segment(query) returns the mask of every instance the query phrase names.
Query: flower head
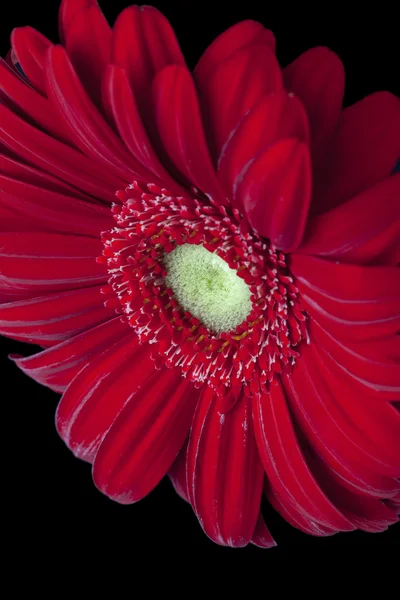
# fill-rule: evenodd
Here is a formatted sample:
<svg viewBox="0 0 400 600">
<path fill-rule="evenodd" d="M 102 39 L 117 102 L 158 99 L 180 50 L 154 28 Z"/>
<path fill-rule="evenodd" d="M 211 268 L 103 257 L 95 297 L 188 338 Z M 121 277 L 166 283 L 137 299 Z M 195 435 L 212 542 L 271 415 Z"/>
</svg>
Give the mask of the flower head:
<svg viewBox="0 0 400 600">
<path fill-rule="evenodd" d="M 177 492 L 190 502 L 206 534 L 219 544 L 275 546 L 260 511 L 262 493 L 290 524 L 315 536 L 357 529 L 380 531 L 396 521 L 400 500 L 400 415 L 395 403 L 400 391 L 399 351 L 400 299 L 399 278 L 400 176 L 395 167 L 400 155 L 400 101 L 388 92 L 377 93 L 342 111 L 344 72 L 338 57 L 325 48 L 313 48 L 282 70 L 276 58 L 274 35 L 259 23 L 245 20 L 216 38 L 190 74 L 170 24 L 155 8 L 132 6 L 122 12 L 111 30 L 95 0 L 62 0 L 60 12 L 60 45 L 55 45 L 30 27 L 14 29 L 10 54 L 0 65 L 2 85 L 0 183 L 1 194 L 0 333 L 43 346 L 43 351 L 27 358 L 13 357 L 19 367 L 37 381 L 63 394 L 57 410 L 57 430 L 75 455 L 91 463 L 96 487 L 121 504 L 141 500 L 168 473 Z"/>
</svg>

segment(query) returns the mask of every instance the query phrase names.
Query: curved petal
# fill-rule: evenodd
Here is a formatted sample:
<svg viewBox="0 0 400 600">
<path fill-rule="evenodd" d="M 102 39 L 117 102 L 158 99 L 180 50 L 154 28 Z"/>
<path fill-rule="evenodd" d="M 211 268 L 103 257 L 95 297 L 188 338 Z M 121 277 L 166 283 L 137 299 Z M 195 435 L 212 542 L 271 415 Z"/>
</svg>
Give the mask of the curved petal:
<svg viewBox="0 0 400 600">
<path fill-rule="evenodd" d="M 34 88 L 44 95 L 46 95 L 44 63 L 47 50 L 53 44 L 46 37 L 32 27 L 21 27 L 13 30 L 11 37 L 11 42 L 12 48 L 25 76 Z"/>
<path fill-rule="evenodd" d="M 270 484 L 279 495 L 283 504 L 298 510 L 303 516 L 307 516 L 317 523 L 337 531 L 349 531 L 355 528 L 351 524 L 329 500 L 323 493 L 309 469 L 302 452 L 293 427 L 292 421 L 281 385 L 273 385 L 269 394 L 253 398 L 253 415 L 256 439 L 262 462 Z"/>
<path fill-rule="evenodd" d="M 148 494 L 167 472 L 183 445 L 188 434 L 198 396 L 198 392 L 193 388 L 192 384 L 183 378 L 180 369 L 166 369 L 161 377 L 156 373 L 132 398 L 116 418 L 104 439 L 97 453 L 93 467 L 93 476 L 96 486 L 109 497 L 123 504 L 136 502 Z M 150 367 L 154 373 L 154 363 Z"/>
<path fill-rule="evenodd" d="M 307 143 L 309 137 L 307 116 L 299 100 L 283 91 L 279 91 L 267 95 L 251 109 L 249 113 L 244 117 L 228 139 L 221 153 L 218 163 L 218 176 L 228 194 L 231 195 L 235 180 L 246 165 L 260 153 L 279 140 L 286 138 L 294 138 Z"/>
<path fill-rule="evenodd" d="M 400 174 L 390 177 L 352 199 L 323 214 L 316 216 L 309 220 L 304 240 L 298 251 L 323 257 L 328 259 L 361 264 L 379 261 L 380 257 L 385 257 L 400 239 Z"/>
<path fill-rule="evenodd" d="M 318 154 L 323 153 L 330 141 L 339 121 L 341 111 L 344 92 L 345 75 L 343 65 L 338 56 L 326 47 L 316 47 L 305 52 L 283 70 L 285 88 L 296 94 L 305 107 L 310 123 L 313 155 L 318 161 Z"/>
<path fill-rule="evenodd" d="M 154 80 L 153 89 L 155 108 L 155 114 L 159 132 L 163 145 L 171 160 L 188 181 L 205 194 L 219 204 L 228 204 L 220 187 L 210 158 L 202 125 L 196 92 L 192 78 L 188 70 L 183 67 L 171 65 L 160 72 Z"/>
<path fill-rule="evenodd" d="M 204 113 L 207 127 L 207 131 L 212 143 L 212 152 L 216 163 L 218 161 L 221 151 L 230 136 L 246 113 L 258 103 L 268 93 L 279 91 L 282 87 L 282 77 L 280 68 L 275 56 L 267 44 L 253 44 L 238 51 L 230 58 L 222 63 L 212 76 L 203 82 L 203 84 L 199 89 L 201 107 Z"/>
<path fill-rule="evenodd" d="M 141 173 L 140 164 L 135 171 L 132 159 L 124 146 L 94 105 L 83 88 L 65 51 L 61 46 L 55 46 L 49 50 L 46 61 L 46 72 L 49 95 L 76 144 L 85 155 L 90 157 L 114 175 L 129 183 Z"/>
<path fill-rule="evenodd" d="M 126 326 L 121 338 L 89 361 L 68 386 L 57 408 L 56 421 L 57 430 L 69 449 L 78 457 L 89 462 L 93 461 L 105 435 L 126 405 L 146 382 L 154 370 L 148 348 L 142 348 L 135 333 Z"/>
<path fill-rule="evenodd" d="M 2 206 L 7 206 L 18 214 L 20 221 L 28 221 L 33 224 L 49 230 L 80 235 L 84 235 L 99 238 L 100 232 L 111 228 L 114 223 L 109 208 L 80 200 L 71 196 L 48 190 L 0 175 L 0 188 L 2 192 Z M 19 231 L 17 218 L 15 230 Z"/>
<path fill-rule="evenodd" d="M 126 182 L 98 168 L 96 164 L 78 151 L 54 139 L 23 121 L 4 106 L 0 104 L 0 122 L 4 125 L 0 130 L 0 140 L 22 160 L 42 169 L 63 180 L 74 187 L 109 203 L 113 202 L 115 191 L 126 188 Z"/>
<path fill-rule="evenodd" d="M 59 34 L 60 38 L 63 43 L 65 42 L 67 32 L 73 20 L 77 13 L 90 7 L 94 7 L 98 6 L 97 0 L 62 0 L 59 11 Z"/>
<path fill-rule="evenodd" d="M 320 168 L 316 174 L 313 201 L 315 212 L 324 212 L 339 205 L 364 191 L 378 182 L 389 177 L 400 154 L 400 99 L 387 92 L 376 92 L 343 111 L 336 134 Z"/>
<path fill-rule="evenodd" d="M 349 339 L 366 339 L 394 333 L 398 330 L 400 319 L 400 281 L 398 269 L 394 267 L 376 266 L 360 266 L 327 261 L 303 254 L 292 254 L 290 268 L 296 279 L 296 284 L 300 290 L 303 303 L 312 317 L 334 335 Z"/>
<path fill-rule="evenodd" d="M 90 288 L 59 293 L 0 304 L 0 333 L 8 337 L 34 344 L 38 344 L 44 347 L 52 346 L 108 320 L 115 316 L 115 311 L 112 307 L 106 308 L 102 303 L 100 287 L 96 286 Z"/>
<path fill-rule="evenodd" d="M 337 404 L 330 388 L 324 365 L 315 349 L 314 345 L 303 348 L 301 356 L 297 361 L 291 377 L 282 378 L 290 407 L 298 424 L 312 447 L 321 457 L 331 469 L 334 477 L 350 490 L 362 495 L 380 498 L 389 498 L 399 492 L 400 484 L 392 477 L 383 473 L 387 470 L 384 461 L 388 458 L 384 453 L 379 456 L 379 449 L 371 443 L 359 427 L 353 423 Z"/>
<path fill-rule="evenodd" d="M 189 497 L 192 505 L 206 534 L 218 544 L 239 547 L 245 546 L 252 540 L 259 515 L 263 477 L 263 471 L 254 440 L 250 401 L 244 394 L 227 414 L 218 413 L 213 390 L 207 387 L 202 392 L 194 419 L 189 440 L 187 459 L 187 476 Z"/>
<path fill-rule="evenodd" d="M 100 255 L 102 250 L 101 240 L 82 236 L 73 236 L 51 233 L 25 233 L 0 233 L 0 288 L 7 287 L 23 290 L 33 290 L 38 294 L 48 291 L 64 290 L 90 286 L 102 283 L 106 283 L 108 276 L 103 266 L 96 262 L 96 257 Z"/>
<path fill-rule="evenodd" d="M 9 356 L 23 372 L 37 382 L 59 392 L 63 392 L 78 373 L 92 357 L 122 338 L 124 333 L 129 329 L 126 324 L 121 321 L 118 316 L 107 321 L 54 346 L 32 356 L 24 358 L 18 355 Z"/>
<path fill-rule="evenodd" d="M 268 549 L 276 546 L 277 545 L 270 533 L 261 514 L 260 513 L 253 536 L 250 543 L 258 547 Z"/>
<path fill-rule="evenodd" d="M 115 125 L 121 138 L 133 156 L 139 164 L 146 183 L 160 183 L 163 187 L 167 187 L 171 192 L 182 193 L 180 187 L 164 168 L 153 147 L 143 123 L 125 71 L 121 68 L 111 64 L 104 74 L 103 85 L 103 102 L 107 106 L 108 113 Z"/>
<path fill-rule="evenodd" d="M 273 33 L 265 28 L 261 23 L 251 20 L 246 20 L 232 26 L 217 37 L 204 52 L 196 66 L 194 72 L 194 76 L 196 81 L 200 87 L 207 85 L 207 82 L 221 64 L 232 57 L 236 52 L 245 48 L 252 44 L 266 43 L 274 53 L 275 51 L 275 37 Z"/>
<path fill-rule="evenodd" d="M 0 69 L 1 89 L 0 94 L 6 105 L 19 115 L 47 133 L 63 142 L 71 143 L 71 137 L 48 99 L 44 97 L 28 85 L 19 77 L 12 73 L 4 61 L 0 58 Z"/>
<path fill-rule="evenodd" d="M 112 51 L 112 63 L 123 68 L 127 73 L 132 90 L 144 118 L 148 112 L 149 93 L 152 81 L 158 72 L 169 64 L 186 65 L 174 32 L 167 19 L 156 9 L 150 6 L 130 6 L 120 13 L 113 28 Z"/>
<path fill-rule="evenodd" d="M 68 26 L 65 33 L 65 46 L 72 63 L 81 81 L 90 96 L 101 109 L 101 78 L 111 58 L 111 43 L 112 35 L 110 27 L 97 3 L 85 9 L 77 11 Z"/>
<path fill-rule="evenodd" d="M 254 230 L 271 241 L 272 246 L 287 252 L 295 249 L 301 242 L 307 218 L 311 194 L 311 168 L 309 154 L 306 145 L 293 139 L 279 141 L 261 155 L 250 162 L 238 176 L 234 186 L 234 198 L 242 208 L 250 224 Z"/>
<path fill-rule="evenodd" d="M 177 494 L 183 499 L 187 502 L 190 502 L 188 494 L 188 490 L 186 472 L 187 446 L 187 442 L 180 452 L 169 470 L 168 475 Z"/>
</svg>

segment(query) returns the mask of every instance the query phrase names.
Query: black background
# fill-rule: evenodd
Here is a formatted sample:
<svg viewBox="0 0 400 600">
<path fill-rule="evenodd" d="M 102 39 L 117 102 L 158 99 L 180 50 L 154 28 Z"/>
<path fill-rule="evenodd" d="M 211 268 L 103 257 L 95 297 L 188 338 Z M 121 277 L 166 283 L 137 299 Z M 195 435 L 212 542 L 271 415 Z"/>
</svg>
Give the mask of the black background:
<svg viewBox="0 0 400 600">
<path fill-rule="evenodd" d="M 345 556 L 359 556 L 362 551 L 382 554 L 386 549 L 391 555 L 399 541 L 399 525 L 383 533 L 374 535 L 358 532 L 337 535 L 330 538 L 313 538 L 291 528 L 267 505 L 264 514 L 279 547 L 266 551 L 251 546 L 241 550 L 220 547 L 212 543 L 203 533 L 189 506 L 177 496 L 166 478 L 147 498 L 133 506 L 121 506 L 109 500 L 96 490 L 91 480 L 89 465 L 74 458 L 58 437 L 54 427 L 54 413 L 59 396 L 25 377 L 7 358 L 8 353 L 32 354 L 35 348 L 0 337 L 1 398 L 3 409 L 3 433 L 7 441 L 2 466 L 6 473 L 6 496 L 10 506 L 8 513 L 13 534 L 9 551 L 19 557 L 24 552 L 46 551 L 57 556 L 62 549 L 72 550 L 80 563 L 95 552 L 122 554 L 129 560 L 151 551 L 152 556 L 157 552 L 170 559 L 178 552 L 184 552 L 187 559 L 213 557 L 224 560 L 262 560 L 267 564 L 278 559 L 307 561 L 316 556 L 323 560 L 332 559 L 336 562 Z M 277 55 L 283 66 L 309 47 L 325 44 L 339 55 L 345 66 L 347 79 L 345 105 L 351 104 L 369 93 L 383 89 L 397 93 L 399 61 L 399 32 L 391 3 L 386 1 L 359 9 L 355 3 L 317 3 L 305 1 L 299 3 L 244 0 L 236 5 L 218 0 L 211 2 L 187 2 L 154 0 L 153 5 L 162 10 L 174 26 L 190 68 L 194 66 L 202 51 L 218 34 L 231 25 L 245 18 L 257 19 L 274 31 L 277 38 Z M 28 2 L 17 0 L 1 10 L 1 55 L 5 55 L 9 46 L 9 35 L 13 27 L 27 25 L 35 26 L 53 41 L 57 41 L 57 0 Z M 100 4 L 111 24 L 129 0 L 100 0 Z"/>
</svg>

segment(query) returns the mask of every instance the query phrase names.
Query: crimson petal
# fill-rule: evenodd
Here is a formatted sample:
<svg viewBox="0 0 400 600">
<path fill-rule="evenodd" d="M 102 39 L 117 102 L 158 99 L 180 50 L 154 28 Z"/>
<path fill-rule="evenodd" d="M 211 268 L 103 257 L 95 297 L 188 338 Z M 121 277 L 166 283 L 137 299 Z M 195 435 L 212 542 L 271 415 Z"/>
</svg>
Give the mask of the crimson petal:
<svg viewBox="0 0 400 600">
<path fill-rule="evenodd" d="M 36 89 L 46 96 L 44 63 L 47 50 L 53 44 L 46 37 L 32 27 L 22 27 L 14 29 L 11 35 L 11 42 L 13 50 L 29 83 L 33 85 Z"/>
<path fill-rule="evenodd" d="M 209 79 L 222 63 L 229 59 L 239 50 L 243 49 L 252 44 L 266 43 L 274 53 L 275 49 L 275 37 L 273 33 L 265 28 L 262 24 L 251 20 L 247 20 L 236 24 L 231 27 L 218 36 L 206 50 L 201 57 L 194 71 L 194 78 L 201 88 L 206 85 Z"/>
<path fill-rule="evenodd" d="M 189 498 L 204 530 L 210 538 L 219 544 L 240 547 L 245 546 L 252 540 L 259 515 L 262 489 L 263 472 L 254 439 L 250 402 L 248 398 L 243 395 L 238 403 L 225 415 L 216 410 L 214 391 L 207 387 L 203 391 L 194 417 L 189 441 L 187 457 L 187 474 Z"/>
<path fill-rule="evenodd" d="M 122 338 L 129 328 L 116 317 L 106 322 L 96 326 L 63 342 L 34 355 L 26 358 L 15 355 L 9 356 L 24 373 L 37 382 L 59 392 L 63 392 L 66 387 L 92 357 Z"/>
<path fill-rule="evenodd" d="M 100 287 L 95 286 L 90 288 L 58 293 L 0 304 L 0 333 L 8 337 L 34 344 L 38 344 L 44 347 L 52 346 L 116 316 L 114 308 L 106 308 L 102 303 Z"/>
<path fill-rule="evenodd" d="M 289 139 L 276 143 L 259 157 L 250 162 L 239 175 L 235 183 L 235 197 L 242 207 L 253 229 L 261 235 L 269 239 L 274 247 L 287 252 L 295 249 L 301 242 L 307 218 L 310 201 L 311 179 L 311 169 L 309 155 L 306 145 L 293 139 Z"/>
<path fill-rule="evenodd" d="M 312 146 L 314 157 L 318 158 L 318 153 L 323 153 L 331 138 L 337 126 L 341 112 L 344 89 L 345 77 L 343 65 L 337 55 L 325 47 L 316 47 L 305 52 L 287 67 L 283 71 L 285 87 L 296 94 L 303 104 L 308 114 L 311 130 Z"/>
<path fill-rule="evenodd" d="M 66 38 L 66 34 L 70 25 L 77 13 L 90 7 L 94 7 L 98 6 L 97 0 L 62 0 L 61 5 L 59 11 L 59 33 L 61 41 L 64 43 Z"/>
<path fill-rule="evenodd" d="M 197 188 L 220 204 L 228 204 L 220 187 L 209 155 L 201 120 L 199 107 L 193 80 L 187 68 L 172 65 L 161 71 L 155 79 L 153 87 L 155 103 L 155 110 L 159 133 L 163 144 L 170 158 L 182 174 Z"/>
<path fill-rule="evenodd" d="M 139 347 L 138 339 L 129 328 L 125 326 L 125 330 L 117 341 L 91 360 L 77 375 L 68 386 L 58 406 L 56 416 L 56 424 L 58 432 L 66 444 L 76 456 L 89 462 L 93 462 L 97 451 L 105 435 L 124 407 L 134 396 L 137 391 L 142 387 L 153 372 L 153 367 L 149 352 Z"/>
<path fill-rule="evenodd" d="M 400 187 L 400 174 L 394 175 L 354 198 L 321 215 L 313 217 L 308 224 L 304 240 L 298 251 L 331 259 L 360 264 L 378 261 L 381 256 L 385 257 L 400 239 L 400 214 L 399 209 Z"/>
<path fill-rule="evenodd" d="M 191 383 L 182 378 L 180 370 L 173 369 L 164 371 L 161 378 L 156 374 L 135 394 L 118 415 L 101 444 L 96 456 L 93 467 L 93 480 L 100 490 L 114 500 L 124 504 L 136 502 L 148 494 L 167 472 L 183 445 L 188 434 L 198 396 L 198 392 L 193 387 Z M 154 373 L 154 366 L 150 362 L 150 369 Z"/>
<path fill-rule="evenodd" d="M 389 177 L 400 154 L 400 99 L 387 92 L 377 92 L 365 98 L 359 102 L 343 111 L 336 134 L 315 179 L 314 200 L 314 211 L 319 212 L 324 212 L 348 200 L 366 190 L 380 181 Z"/>
</svg>

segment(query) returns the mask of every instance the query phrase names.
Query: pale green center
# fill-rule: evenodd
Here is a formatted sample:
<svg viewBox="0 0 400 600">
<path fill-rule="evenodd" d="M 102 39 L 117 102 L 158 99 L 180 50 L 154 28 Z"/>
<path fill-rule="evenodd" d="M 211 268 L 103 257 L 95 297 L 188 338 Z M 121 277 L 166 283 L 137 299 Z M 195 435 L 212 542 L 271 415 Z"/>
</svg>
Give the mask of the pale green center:
<svg viewBox="0 0 400 600">
<path fill-rule="evenodd" d="M 228 332 L 233 330 L 246 319 L 252 308 L 250 297 L 251 293 L 249 288 L 243 279 L 238 276 L 237 271 L 229 267 L 228 263 L 216 254 L 212 253 L 200 245 L 183 244 L 164 256 L 164 260 L 167 272 L 166 284 L 173 292 L 176 299 L 184 310 L 188 311 L 207 327 L 215 333 Z"/>
</svg>

